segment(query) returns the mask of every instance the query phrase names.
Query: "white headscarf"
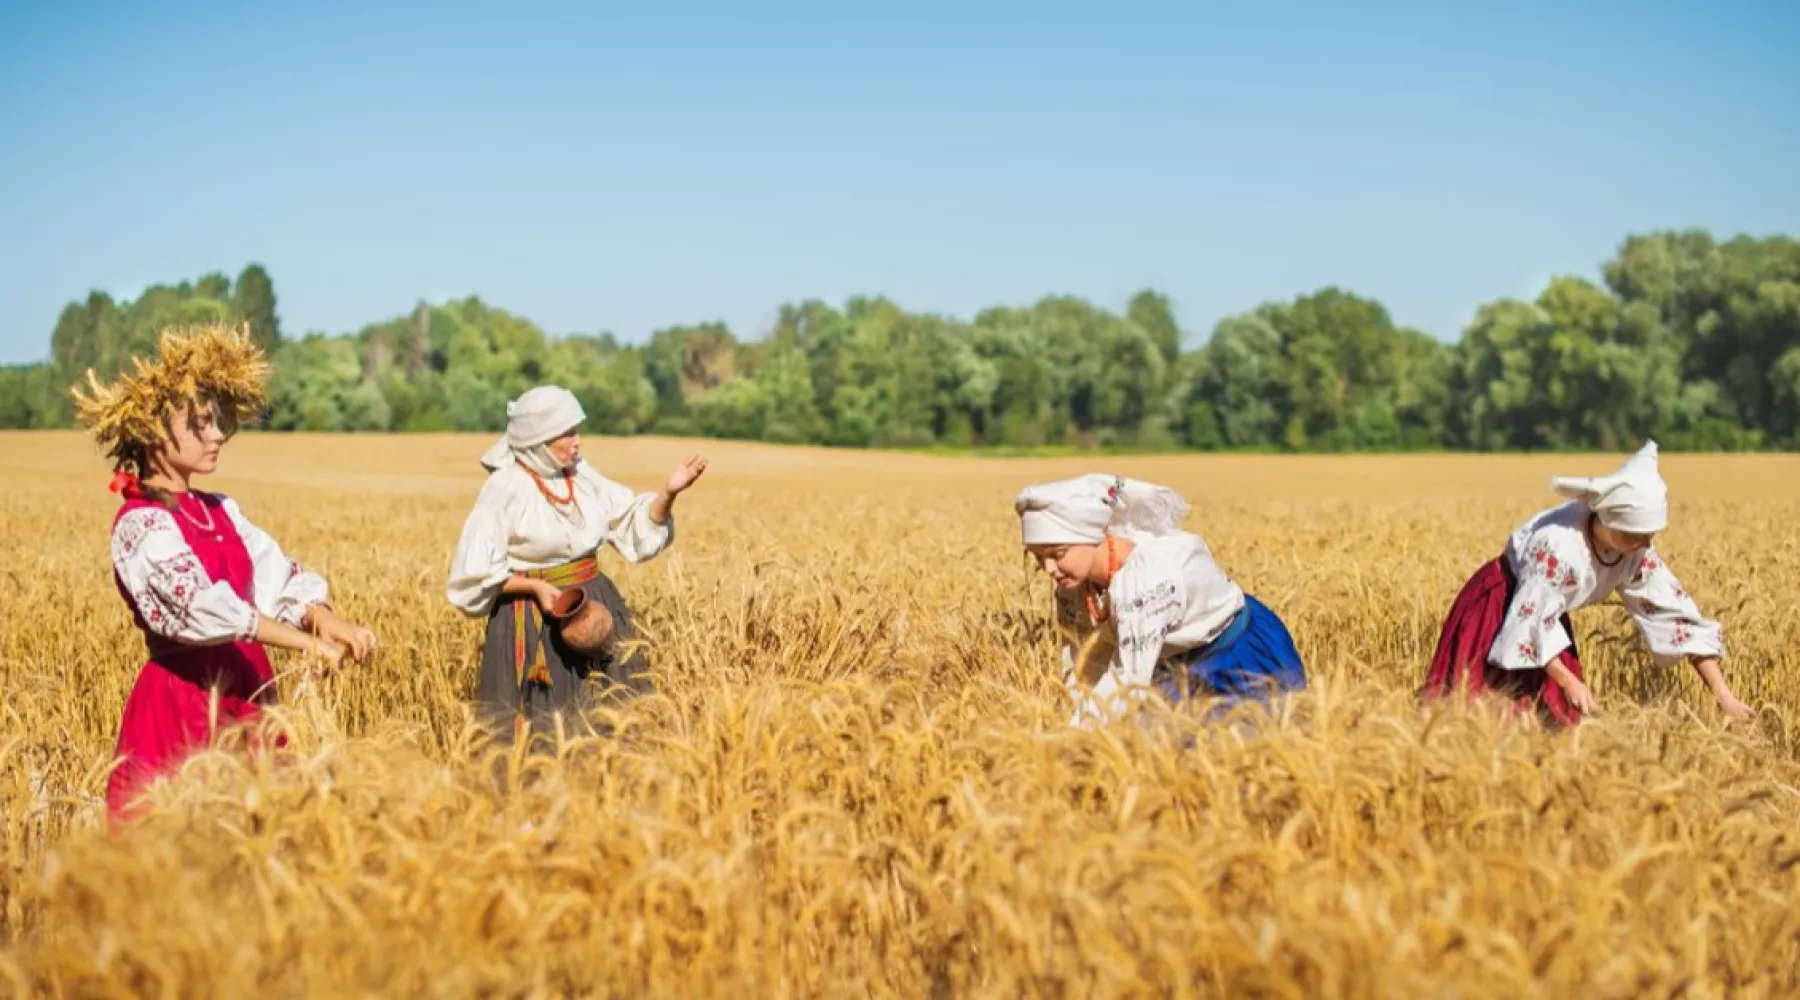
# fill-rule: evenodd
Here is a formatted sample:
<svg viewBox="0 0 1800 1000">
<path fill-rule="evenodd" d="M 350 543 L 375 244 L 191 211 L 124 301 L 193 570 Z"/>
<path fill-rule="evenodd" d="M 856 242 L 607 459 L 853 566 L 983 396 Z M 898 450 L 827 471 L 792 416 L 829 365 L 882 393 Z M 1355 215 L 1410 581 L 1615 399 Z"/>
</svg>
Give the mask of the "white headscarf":
<svg viewBox="0 0 1800 1000">
<path fill-rule="evenodd" d="M 1642 534 L 1656 533 L 1666 528 L 1668 521 L 1667 487 L 1658 470 L 1658 446 L 1654 440 L 1650 440 L 1615 473 L 1600 477 L 1559 477 L 1551 479 L 1551 488 L 1564 497 L 1585 502 L 1599 517 L 1602 523 L 1616 530 Z"/>
<path fill-rule="evenodd" d="M 517 460 L 544 477 L 561 475 L 563 470 L 544 445 L 577 427 L 585 421 L 585 412 L 576 397 L 566 389 L 554 386 L 541 386 L 529 390 L 507 406 L 508 424 L 506 434 L 481 457 L 482 465 L 493 472 Z"/>
<path fill-rule="evenodd" d="M 1108 531 L 1154 535 L 1175 532 L 1190 508 L 1184 497 L 1166 487 L 1106 474 L 1090 474 L 1070 479 L 1025 487 L 1015 500 L 1024 545 L 1098 544 Z"/>
</svg>

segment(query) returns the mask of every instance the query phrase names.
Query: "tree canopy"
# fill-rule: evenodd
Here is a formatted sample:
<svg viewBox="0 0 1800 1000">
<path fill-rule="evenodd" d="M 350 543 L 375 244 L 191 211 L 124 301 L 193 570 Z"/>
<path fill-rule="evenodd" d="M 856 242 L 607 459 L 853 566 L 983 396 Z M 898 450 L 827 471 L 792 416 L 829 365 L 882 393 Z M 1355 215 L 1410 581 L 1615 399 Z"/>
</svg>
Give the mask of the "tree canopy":
<svg viewBox="0 0 1800 1000">
<path fill-rule="evenodd" d="M 656 433 L 861 447 L 986 446 L 1298 451 L 1624 449 L 1651 435 L 1672 449 L 1800 448 L 1800 242 L 1785 236 L 1717 240 L 1702 230 L 1631 235 L 1594 280 L 1559 276 L 1533 301 L 1502 299 L 1481 306 L 1453 345 L 1396 323 L 1382 303 L 1338 287 L 1320 289 L 1223 319 L 1202 342 L 1187 344 L 1166 295 L 1145 289 L 1119 315 L 1072 296 L 986 309 L 968 320 L 911 311 L 882 297 L 789 303 L 761 338 L 746 340 L 716 321 L 657 330 L 642 345 L 623 345 L 607 334 L 552 337 L 527 320 L 472 297 L 416 308 L 346 335 L 283 336 L 272 277 L 260 265 L 149 290 L 125 303 L 96 292 L 62 310 L 44 364 L 0 369 L 0 427 L 61 427 L 72 421 L 66 389 L 87 370 L 116 373 L 168 326 L 222 318 L 245 320 L 272 355 L 275 377 L 266 427 L 280 431 L 496 431 L 504 427 L 506 402 L 537 383 L 563 384 L 581 398 L 596 434 Z"/>
</svg>

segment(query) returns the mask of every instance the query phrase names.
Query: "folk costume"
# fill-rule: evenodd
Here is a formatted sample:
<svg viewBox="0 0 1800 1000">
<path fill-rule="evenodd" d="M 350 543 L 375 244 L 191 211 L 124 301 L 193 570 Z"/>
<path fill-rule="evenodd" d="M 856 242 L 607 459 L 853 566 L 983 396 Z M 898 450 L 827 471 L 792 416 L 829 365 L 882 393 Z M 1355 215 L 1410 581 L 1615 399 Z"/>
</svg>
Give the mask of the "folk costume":
<svg viewBox="0 0 1800 1000">
<path fill-rule="evenodd" d="M 1617 592 L 1659 666 L 1670 666 L 1687 657 L 1724 656 L 1720 624 L 1705 617 L 1653 546 L 1602 560 L 1589 540 L 1590 517 L 1624 533 L 1652 534 L 1667 527 L 1667 489 L 1658 469 L 1658 446 L 1650 440 L 1613 475 L 1590 478 L 1555 478 L 1550 486 L 1570 502 L 1537 514 L 1511 534 L 1502 554 L 1476 570 L 1456 598 L 1445 621 L 1422 694 L 1438 698 L 1463 685 L 1473 692 L 1494 692 L 1541 711 L 1554 724 L 1576 725 L 1582 716 L 1545 668 L 1558 660 L 1578 679 L 1585 679 L 1569 612 L 1601 603 Z"/>
<path fill-rule="evenodd" d="M 1194 695 L 1216 695 L 1230 702 L 1262 699 L 1275 692 L 1301 690 L 1306 684 L 1302 660 L 1286 627 L 1277 614 L 1229 578 L 1217 564 L 1202 537 L 1178 528 L 1189 508 L 1186 501 L 1167 487 L 1098 474 L 1027 487 L 1015 500 L 1024 545 L 1101 545 L 1110 554 L 1114 536 L 1132 541 L 1131 552 L 1113 570 L 1103 594 L 1058 595 L 1059 618 L 1069 633 L 1062 652 L 1065 685 L 1079 704 L 1071 722 L 1079 726 L 1104 719 L 1153 689 L 1176 703 Z"/>
<path fill-rule="evenodd" d="M 597 695 L 628 696 L 648 690 L 647 666 L 630 613 L 616 585 L 599 567 L 598 550 L 608 543 L 631 564 L 650 560 L 666 549 L 674 539 L 674 520 L 659 524 L 650 516 L 654 493 L 637 493 L 607 478 L 584 460 L 563 469 L 545 445 L 578 427 L 586 418 L 579 401 L 565 389 L 547 386 L 532 389 L 508 405 L 507 433 L 481 459 L 490 474 L 466 521 L 451 564 L 446 592 L 449 603 L 468 616 L 487 618 L 478 693 L 490 722 L 513 724 L 516 737 L 528 722 L 592 704 Z M 580 587 L 611 614 L 614 634 L 607 653 L 586 656 L 569 647 L 530 594 L 502 594 L 503 585 L 514 574 L 547 581 L 560 588 Z"/>
<path fill-rule="evenodd" d="M 227 726 L 253 723 L 278 697 L 269 657 L 255 638 L 262 615 L 299 628 L 311 607 L 327 603 L 327 582 L 287 557 L 273 538 L 249 521 L 231 497 L 198 491 L 152 496 L 141 483 L 160 447 L 170 439 L 169 423 L 176 408 L 214 407 L 221 422 L 231 426 L 259 411 L 265 402 L 267 365 L 245 332 L 211 327 L 164 333 L 156 362 L 135 361 L 135 372 L 105 387 L 88 371 L 88 393 L 72 390 L 80 417 L 115 464 L 112 490 L 123 496 L 110 533 L 115 584 L 149 650 L 124 708 L 116 750 L 119 763 L 108 779 L 107 803 L 114 819 L 130 815 L 132 801 L 148 782 L 177 768 L 185 758 Z"/>
</svg>

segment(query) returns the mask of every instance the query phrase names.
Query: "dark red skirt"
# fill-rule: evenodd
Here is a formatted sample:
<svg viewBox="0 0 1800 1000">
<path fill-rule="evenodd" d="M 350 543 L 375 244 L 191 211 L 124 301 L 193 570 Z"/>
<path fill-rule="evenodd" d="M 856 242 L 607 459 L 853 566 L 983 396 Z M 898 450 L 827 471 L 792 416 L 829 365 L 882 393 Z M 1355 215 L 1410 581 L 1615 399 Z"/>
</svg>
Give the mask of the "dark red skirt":
<svg viewBox="0 0 1800 1000">
<path fill-rule="evenodd" d="M 118 765 L 109 777 L 106 795 L 111 820 L 117 822 L 137 817 L 136 798 L 152 780 L 174 772 L 192 754 L 211 743 L 221 729 L 258 723 L 265 706 L 279 702 L 273 674 L 265 649 L 258 644 L 241 642 L 208 647 L 170 647 L 163 644 L 143 666 L 126 702 L 116 749 Z M 277 733 L 277 749 L 286 741 Z M 252 733 L 251 747 L 261 745 Z"/>
<path fill-rule="evenodd" d="M 1581 721 L 1581 714 L 1568 700 L 1562 688 L 1542 669 L 1510 670 L 1489 664 L 1487 656 L 1508 614 L 1516 583 L 1504 555 L 1483 565 L 1468 580 L 1448 612 L 1421 695 L 1433 700 L 1465 687 L 1471 695 L 1491 693 L 1516 702 L 1520 708 L 1539 712 L 1552 724 L 1574 725 Z M 1584 679 L 1572 625 L 1566 613 L 1560 621 L 1571 639 L 1571 646 L 1558 655 L 1561 662 L 1577 679 Z"/>
</svg>

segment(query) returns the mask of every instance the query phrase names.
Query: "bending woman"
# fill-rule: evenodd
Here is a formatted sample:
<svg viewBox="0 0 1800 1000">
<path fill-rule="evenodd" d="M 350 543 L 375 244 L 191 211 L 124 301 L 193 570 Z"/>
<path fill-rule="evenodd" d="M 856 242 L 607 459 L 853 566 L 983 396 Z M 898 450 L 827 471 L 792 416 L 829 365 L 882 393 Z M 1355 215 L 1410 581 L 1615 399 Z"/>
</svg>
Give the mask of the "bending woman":
<svg viewBox="0 0 1800 1000">
<path fill-rule="evenodd" d="M 706 470 L 706 460 L 694 455 L 677 466 L 660 492 L 638 494 L 603 476 L 581 457 L 579 428 L 586 416 L 577 398 L 564 388 L 545 386 L 532 389 L 508 405 L 507 433 L 481 460 L 491 473 L 464 525 L 451 565 L 446 594 L 451 604 L 469 616 L 487 618 L 478 695 L 492 722 L 511 721 L 517 738 L 531 721 L 542 722 L 555 712 L 578 711 L 600 694 L 628 696 L 648 689 L 643 652 L 636 647 L 632 616 L 615 584 L 598 566 L 598 549 L 609 542 L 628 562 L 643 563 L 664 551 L 674 540 L 673 508 L 676 497 L 694 484 Z M 610 615 L 610 638 L 599 652 L 578 652 L 558 629 L 544 626 L 560 594 L 577 587 Z"/>
<path fill-rule="evenodd" d="M 208 327 L 162 334 L 158 359 L 106 387 L 88 372 L 89 394 L 73 391 L 80 418 L 108 453 L 116 469 L 111 488 L 124 498 L 111 527 L 111 553 L 116 584 L 149 651 L 123 710 L 117 747 L 118 766 L 109 777 L 106 802 L 114 820 L 134 814 L 133 801 L 152 780 L 174 770 L 221 727 L 252 723 L 279 698 L 265 644 L 310 653 L 332 664 L 368 658 L 375 636 L 331 613 L 326 582 L 285 555 L 273 538 L 249 521 L 232 498 L 191 488 L 192 478 L 215 472 L 222 449 L 240 422 L 265 404 L 266 364 L 245 331 Z"/>
<path fill-rule="evenodd" d="M 1203 539 L 1178 527 L 1189 508 L 1184 498 L 1166 487 L 1105 475 L 1094 474 L 1025 488 L 1015 501 L 1025 548 L 1055 584 L 1060 618 L 1074 633 L 1063 649 L 1064 682 L 1079 705 L 1071 722 L 1077 726 L 1117 714 L 1153 689 L 1175 702 L 1194 694 L 1222 696 L 1229 701 L 1263 698 L 1274 692 L 1305 689 L 1306 683 L 1302 660 L 1285 625 L 1275 613 L 1240 588 L 1217 565 Z"/>
<path fill-rule="evenodd" d="M 1422 694 L 1436 699 L 1462 686 L 1475 693 L 1490 691 L 1515 700 L 1521 707 L 1540 710 L 1552 724 L 1576 724 L 1596 706 L 1585 680 L 1569 612 L 1598 604 L 1617 592 L 1660 667 L 1689 659 L 1728 716 L 1744 719 L 1754 714 L 1726 685 L 1720 666 L 1723 648 L 1720 624 L 1705 617 L 1652 545 L 1654 535 L 1667 526 L 1667 488 L 1658 470 L 1658 445 L 1650 440 L 1614 474 L 1598 478 L 1553 478 L 1551 488 L 1571 502 L 1540 513 L 1513 532 L 1501 555 L 1478 568 L 1458 595 L 1443 626 Z"/>
</svg>

